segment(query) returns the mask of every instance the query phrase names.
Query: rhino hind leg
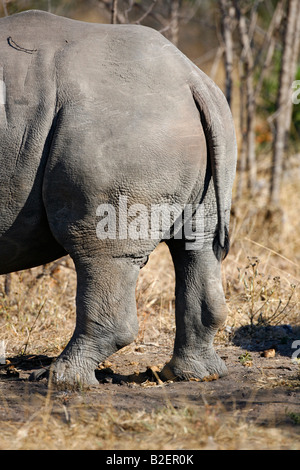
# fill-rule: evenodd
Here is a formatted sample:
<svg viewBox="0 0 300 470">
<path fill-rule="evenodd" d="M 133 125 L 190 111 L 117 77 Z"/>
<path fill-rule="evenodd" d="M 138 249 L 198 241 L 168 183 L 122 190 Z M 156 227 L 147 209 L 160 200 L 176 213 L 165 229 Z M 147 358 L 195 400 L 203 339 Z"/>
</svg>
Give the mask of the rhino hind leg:
<svg viewBox="0 0 300 470">
<path fill-rule="evenodd" d="M 172 379 L 185 380 L 192 378 L 204 379 L 209 376 L 221 377 L 227 374 L 227 369 L 225 363 L 216 353 L 213 346 L 213 339 L 219 327 L 223 324 L 227 314 L 227 308 L 225 302 L 221 279 L 221 266 L 212 249 L 195 250 L 186 250 L 183 241 L 172 240 L 169 245 L 174 264 L 176 276 L 175 306 L 176 324 L 176 332 L 173 355 L 170 361 L 166 364 L 161 373 L 161 377 L 166 380 Z"/>
<path fill-rule="evenodd" d="M 76 320 L 76 325 L 73 335 L 65 349 L 52 365 L 48 376 L 51 381 L 63 387 L 76 387 L 95 385 L 99 384 L 94 373 L 100 363 L 119 349 L 129 344 L 135 339 L 138 329 L 138 322 L 136 312 L 135 287 L 140 267 L 127 258 L 101 257 L 97 256 L 92 259 L 81 257 L 79 261 L 75 260 L 77 275 Z"/>
</svg>

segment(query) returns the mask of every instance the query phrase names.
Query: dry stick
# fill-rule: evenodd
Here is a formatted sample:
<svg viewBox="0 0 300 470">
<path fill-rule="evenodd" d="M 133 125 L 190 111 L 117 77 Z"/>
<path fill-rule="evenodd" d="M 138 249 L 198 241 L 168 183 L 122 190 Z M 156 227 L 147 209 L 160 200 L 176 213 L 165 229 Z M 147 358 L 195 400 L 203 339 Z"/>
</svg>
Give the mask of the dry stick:
<svg viewBox="0 0 300 470">
<path fill-rule="evenodd" d="M 277 266 L 272 264 L 268 261 L 270 268 L 272 268 L 282 273 L 281 276 L 282 278 L 284 275 L 284 278 L 286 282 L 290 282 L 290 277 L 292 277 L 300 286 L 300 278 L 299 278 L 285 269 L 282 269 Z"/>
<path fill-rule="evenodd" d="M 29 331 L 27 341 L 26 341 L 22 355 L 25 355 L 29 342 L 30 336 L 33 330 L 40 315 L 42 311 L 45 304 L 45 300 L 44 300 L 41 305 L 37 315 L 32 326 Z"/>
<path fill-rule="evenodd" d="M 285 312 L 288 307 L 295 292 L 295 290 L 293 287 L 292 290 L 286 303 L 280 311 L 280 307 L 282 303 L 282 300 L 280 299 L 277 307 L 275 311 L 271 316 L 269 319 L 269 322 L 273 321 L 281 317 Z"/>
<path fill-rule="evenodd" d="M 152 4 L 149 7 L 139 19 L 135 21 L 135 24 L 139 24 L 150 14 L 154 7 L 157 2 L 157 0 L 152 0 Z"/>
<path fill-rule="evenodd" d="M 154 16 L 157 21 L 160 22 L 163 27 L 158 31 L 162 34 L 170 30 L 171 26 L 171 22 L 158 13 Z"/>
<path fill-rule="evenodd" d="M 300 265 L 294 262 L 277 252 L 265 246 L 250 239 L 246 237 L 244 237 L 244 240 L 248 241 L 266 250 L 267 250 L 272 253 L 280 257 L 286 261 L 292 264 L 298 268 L 300 268 Z"/>
<path fill-rule="evenodd" d="M 204 0 L 194 0 L 194 2 L 190 2 L 193 4 L 190 7 L 190 13 L 184 15 L 187 15 L 185 16 L 181 15 L 180 19 L 182 24 L 188 24 L 191 19 L 195 17 L 197 11 L 201 5 L 201 2 Z"/>
<path fill-rule="evenodd" d="M 11 289 L 11 282 L 12 276 L 11 278 L 11 273 L 9 273 L 5 275 L 4 287 L 5 295 L 8 296 L 10 295 Z"/>
<path fill-rule="evenodd" d="M 238 166 L 238 176 L 236 197 L 238 201 L 241 197 L 243 192 L 244 182 L 244 178 L 246 170 L 246 157 L 247 151 L 246 130 L 244 120 L 244 115 L 245 113 L 244 108 L 245 86 L 244 80 L 242 78 L 242 65 L 239 61 L 238 68 L 239 75 L 239 79 L 240 87 L 239 85 L 240 97 L 240 118 L 239 116 L 240 131 L 242 138 L 241 148 L 239 153 Z"/>
<path fill-rule="evenodd" d="M 112 17 L 110 17 L 112 25 L 113 24 L 120 23 L 122 24 L 127 23 L 125 15 L 122 15 L 118 9 L 117 4 L 117 0 L 113 0 L 113 2 L 110 0 L 98 0 L 99 2 L 100 3 L 104 5 L 110 13 Z M 112 23 L 114 20 L 115 22 L 116 23 Z"/>
</svg>

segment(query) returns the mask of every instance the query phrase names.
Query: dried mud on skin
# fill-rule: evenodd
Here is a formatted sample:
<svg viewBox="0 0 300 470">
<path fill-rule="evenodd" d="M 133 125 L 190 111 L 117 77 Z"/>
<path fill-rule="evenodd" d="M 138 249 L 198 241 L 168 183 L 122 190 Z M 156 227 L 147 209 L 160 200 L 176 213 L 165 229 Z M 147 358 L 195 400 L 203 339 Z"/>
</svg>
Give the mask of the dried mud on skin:
<svg viewBox="0 0 300 470">
<path fill-rule="evenodd" d="M 290 426 L 294 425 L 290 416 L 294 413 L 300 414 L 300 369 L 298 364 L 292 362 L 291 358 L 277 351 L 271 354 L 258 351 L 247 353 L 251 357 L 251 361 L 241 361 L 245 354 L 245 350 L 233 345 L 216 348 L 218 353 L 226 362 L 230 374 L 217 380 L 213 377 L 204 381 L 191 380 L 187 382 L 168 382 L 162 383 L 159 379 L 159 371 L 171 352 L 152 345 L 129 349 L 115 354 L 99 368 L 96 374 L 100 384 L 85 391 L 62 391 L 51 387 L 52 414 L 64 416 L 66 408 L 73 413 L 82 406 L 90 410 L 91 415 L 98 412 L 101 407 L 135 411 L 142 410 L 149 412 L 165 407 L 182 408 L 186 407 L 202 409 L 212 406 L 220 406 L 224 412 L 238 414 L 257 424 L 274 426 L 279 425 Z M 9 364 L 0 366 L 0 421 L 7 420 L 25 422 L 28 417 L 39 410 L 49 395 L 49 390 L 46 379 L 36 382 L 29 382 L 29 376 L 33 370 L 49 365 L 52 359 L 46 356 L 11 357 Z"/>
</svg>

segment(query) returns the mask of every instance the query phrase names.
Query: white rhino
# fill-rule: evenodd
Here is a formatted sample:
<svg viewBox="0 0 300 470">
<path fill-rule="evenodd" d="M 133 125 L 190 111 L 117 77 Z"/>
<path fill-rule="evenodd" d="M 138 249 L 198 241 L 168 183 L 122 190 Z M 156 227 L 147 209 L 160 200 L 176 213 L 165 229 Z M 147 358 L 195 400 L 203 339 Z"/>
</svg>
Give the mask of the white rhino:
<svg viewBox="0 0 300 470">
<path fill-rule="evenodd" d="M 143 26 L 88 24 L 33 10 L 0 19 L 0 76 L 1 82 L 0 123 L 0 199 L 0 273 L 7 273 L 47 263 L 68 253 L 74 261 L 77 273 L 76 326 L 72 338 L 53 366 L 53 377 L 56 382 L 70 384 L 97 384 L 95 370 L 100 362 L 135 339 L 138 329 L 135 298 L 135 287 L 140 268 L 160 241 L 167 241 L 173 260 L 176 274 L 176 334 L 173 356 L 162 372 L 162 377 L 177 377 L 181 379 L 226 373 L 226 366 L 213 349 L 213 337 L 227 315 L 221 280 L 221 262 L 228 250 L 228 232 L 232 188 L 236 165 L 236 142 L 232 117 L 225 97 L 216 85 L 171 43 L 155 30 Z M 162 231 L 150 237 L 150 223 L 130 238 L 118 222 L 121 216 L 120 200 L 127 205 L 151 210 L 162 206 L 179 208 L 175 222 L 170 220 L 168 237 Z M 185 208 L 192 205 L 194 209 L 193 217 L 200 214 L 201 229 L 193 243 L 186 232 L 186 224 L 176 224 Z M 102 215 L 108 214 L 111 206 L 115 211 L 114 232 L 99 236 Z"/>
</svg>

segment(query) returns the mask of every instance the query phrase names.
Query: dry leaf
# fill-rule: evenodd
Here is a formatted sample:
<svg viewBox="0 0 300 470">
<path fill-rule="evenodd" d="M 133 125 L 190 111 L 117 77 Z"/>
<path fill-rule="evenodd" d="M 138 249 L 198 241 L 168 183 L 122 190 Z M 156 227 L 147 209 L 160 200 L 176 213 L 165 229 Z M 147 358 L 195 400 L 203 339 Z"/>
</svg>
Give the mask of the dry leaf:
<svg viewBox="0 0 300 470">
<path fill-rule="evenodd" d="M 246 367 L 252 367 L 253 363 L 253 361 L 249 361 L 251 360 L 243 362 L 243 366 Z"/>
<path fill-rule="evenodd" d="M 275 350 L 276 349 L 273 348 L 263 351 L 262 356 L 266 358 L 275 357 Z"/>
<path fill-rule="evenodd" d="M 202 379 L 202 381 L 208 382 L 211 381 L 217 380 L 219 379 L 219 375 L 217 374 L 214 374 L 210 375 Z"/>
</svg>

